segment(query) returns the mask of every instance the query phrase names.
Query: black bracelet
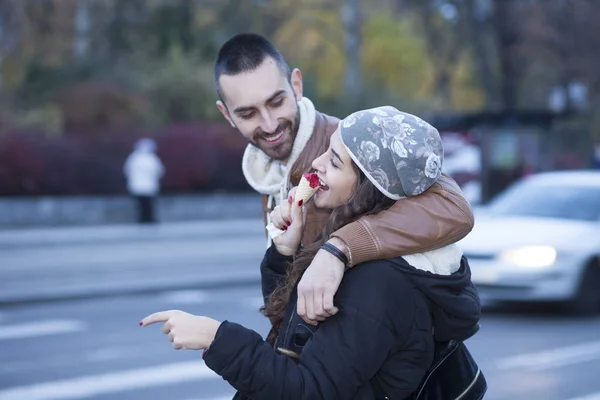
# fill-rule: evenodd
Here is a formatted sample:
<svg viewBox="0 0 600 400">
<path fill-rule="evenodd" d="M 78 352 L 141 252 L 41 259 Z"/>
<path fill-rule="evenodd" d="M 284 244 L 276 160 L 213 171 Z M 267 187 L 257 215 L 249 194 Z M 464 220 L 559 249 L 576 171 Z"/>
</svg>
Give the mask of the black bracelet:
<svg viewBox="0 0 600 400">
<path fill-rule="evenodd" d="M 342 262 L 344 266 L 347 266 L 349 262 L 347 256 L 339 249 L 335 246 L 330 243 L 326 242 L 320 248 L 328 252 L 337 258 Z"/>
</svg>

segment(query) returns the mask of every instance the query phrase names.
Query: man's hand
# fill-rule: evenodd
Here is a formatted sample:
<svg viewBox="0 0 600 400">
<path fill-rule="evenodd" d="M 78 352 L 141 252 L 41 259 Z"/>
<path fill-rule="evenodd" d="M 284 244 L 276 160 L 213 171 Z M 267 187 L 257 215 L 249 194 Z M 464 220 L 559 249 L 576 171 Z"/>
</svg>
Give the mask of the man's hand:
<svg viewBox="0 0 600 400">
<path fill-rule="evenodd" d="M 156 323 L 164 322 L 161 331 L 166 334 L 176 350 L 182 349 L 195 350 L 207 349 L 211 344 L 221 323 L 213 319 L 207 317 L 194 315 L 178 310 L 172 310 L 154 313 L 144 318 L 139 325 L 144 327 Z"/>
<path fill-rule="evenodd" d="M 338 311 L 333 302 L 334 296 L 338 289 L 344 274 L 345 265 L 337 258 L 325 250 L 319 250 L 310 265 L 305 272 L 299 283 L 297 290 L 298 292 L 297 312 L 307 324 L 316 325 L 318 321 L 322 321 L 331 316 L 335 315 Z M 344 252 L 345 245 L 340 239 L 332 238 L 329 242 Z"/>
</svg>

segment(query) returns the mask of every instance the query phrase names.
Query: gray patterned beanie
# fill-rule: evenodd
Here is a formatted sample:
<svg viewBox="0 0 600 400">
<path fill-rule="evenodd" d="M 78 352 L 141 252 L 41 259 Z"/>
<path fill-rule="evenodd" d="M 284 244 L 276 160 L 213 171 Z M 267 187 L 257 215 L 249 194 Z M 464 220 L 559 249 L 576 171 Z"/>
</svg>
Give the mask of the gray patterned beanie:
<svg viewBox="0 0 600 400">
<path fill-rule="evenodd" d="M 340 122 L 340 131 L 342 140 L 351 157 L 371 182 L 386 196 L 395 200 L 406 197 L 419 195 L 424 192 L 440 178 L 443 160 L 443 148 L 439 132 L 432 126 L 418 117 L 402 112 L 391 106 L 384 106 L 355 112 Z"/>
</svg>

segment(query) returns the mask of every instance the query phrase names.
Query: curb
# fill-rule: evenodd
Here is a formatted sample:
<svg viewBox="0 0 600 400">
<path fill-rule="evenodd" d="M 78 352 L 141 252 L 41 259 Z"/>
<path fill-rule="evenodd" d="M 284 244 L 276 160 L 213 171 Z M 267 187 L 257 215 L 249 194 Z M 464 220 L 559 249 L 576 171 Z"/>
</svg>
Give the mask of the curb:
<svg viewBox="0 0 600 400">
<path fill-rule="evenodd" d="M 99 286 L 87 286 L 83 285 L 76 287 L 37 290 L 31 293 L 0 293 L 0 306 L 15 306 L 42 303 L 100 298 L 118 296 L 148 294 L 171 290 L 188 290 L 195 289 L 200 290 L 242 287 L 260 285 L 261 279 L 258 273 L 240 274 L 234 276 L 216 276 L 200 277 L 196 279 L 181 279 L 169 281 L 151 281 L 134 284 L 129 283 L 123 284 L 111 283 Z"/>
</svg>

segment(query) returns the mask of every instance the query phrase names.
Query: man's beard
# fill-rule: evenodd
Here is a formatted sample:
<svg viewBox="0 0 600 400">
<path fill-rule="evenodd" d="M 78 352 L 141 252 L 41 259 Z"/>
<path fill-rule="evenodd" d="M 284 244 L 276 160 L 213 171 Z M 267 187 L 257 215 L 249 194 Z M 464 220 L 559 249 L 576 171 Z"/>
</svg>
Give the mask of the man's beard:
<svg viewBox="0 0 600 400">
<path fill-rule="evenodd" d="M 267 133 L 258 128 L 253 137 L 252 144 L 273 159 L 280 161 L 284 161 L 289 158 L 293 149 L 293 145 L 299 129 L 300 120 L 299 109 L 293 122 L 288 120 L 280 122 L 275 132 Z M 287 135 L 282 142 L 274 146 L 270 146 L 262 140 L 266 137 L 271 137 L 287 131 Z"/>
</svg>

